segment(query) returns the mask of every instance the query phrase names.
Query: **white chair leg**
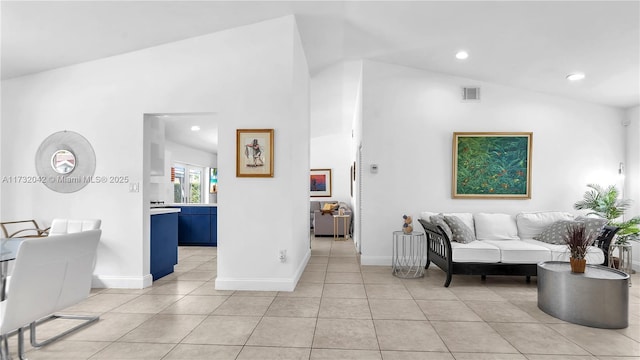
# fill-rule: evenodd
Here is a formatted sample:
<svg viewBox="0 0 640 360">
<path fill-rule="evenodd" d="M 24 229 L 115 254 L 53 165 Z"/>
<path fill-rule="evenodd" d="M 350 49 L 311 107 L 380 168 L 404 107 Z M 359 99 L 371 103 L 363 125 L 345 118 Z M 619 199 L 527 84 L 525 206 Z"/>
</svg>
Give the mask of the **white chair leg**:
<svg viewBox="0 0 640 360">
<path fill-rule="evenodd" d="M 71 333 L 89 325 L 99 320 L 99 316 L 87 316 L 65 315 L 50 315 L 50 316 L 32 323 L 30 325 L 30 343 L 34 348 L 38 348 L 49 344 L 56 341 L 65 336 Z M 58 318 L 63 319 L 82 320 L 81 323 L 61 333 L 41 342 L 37 342 L 36 337 L 36 326 L 38 325 Z"/>
</svg>

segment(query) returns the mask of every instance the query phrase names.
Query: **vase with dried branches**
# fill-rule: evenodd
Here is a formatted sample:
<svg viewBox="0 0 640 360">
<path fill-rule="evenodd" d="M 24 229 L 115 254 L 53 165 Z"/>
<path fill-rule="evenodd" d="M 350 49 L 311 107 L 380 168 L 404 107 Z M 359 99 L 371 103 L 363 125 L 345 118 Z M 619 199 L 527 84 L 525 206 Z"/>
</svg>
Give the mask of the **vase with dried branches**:
<svg viewBox="0 0 640 360">
<path fill-rule="evenodd" d="M 571 252 L 570 260 L 571 266 L 571 271 L 575 273 L 584 273 L 586 266 L 586 255 L 589 246 L 593 245 L 598 235 L 596 232 L 588 232 L 584 223 L 569 224 L 565 240 Z"/>
</svg>

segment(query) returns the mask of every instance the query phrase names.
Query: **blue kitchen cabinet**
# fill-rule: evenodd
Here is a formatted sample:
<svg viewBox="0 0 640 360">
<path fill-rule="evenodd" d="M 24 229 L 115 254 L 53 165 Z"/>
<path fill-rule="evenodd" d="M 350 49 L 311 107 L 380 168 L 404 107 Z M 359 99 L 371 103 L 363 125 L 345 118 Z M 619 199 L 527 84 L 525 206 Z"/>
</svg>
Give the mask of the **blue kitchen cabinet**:
<svg viewBox="0 0 640 360">
<path fill-rule="evenodd" d="M 150 254 L 150 271 L 154 281 L 159 279 L 173 272 L 178 260 L 177 245 L 178 247 L 178 213 L 168 213 L 164 214 L 159 214 L 151 215 Z"/>
<path fill-rule="evenodd" d="M 192 227 L 191 242 L 198 244 L 206 245 L 210 244 L 211 240 L 210 235 L 210 225 L 211 219 L 209 214 L 193 214 L 192 217 Z"/>
<path fill-rule="evenodd" d="M 179 245 L 217 246 L 217 207 L 203 206 L 183 206 L 181 209 L 179 224 Z"/>
<path fill-rule="evenodd" d="M 180 207 L 181 211 L 178 217 L 178 234 L 179 244 L 182 245 L 187 243 L 191 236 L 192 231 L 192 227 L 191 214 L 187 213 L 189 208 L 185 207 Z"/>
<path fill-rule="evenodd" d="M 210 234 L 212 246 L 217 246 L 217 207 L 211 207 L 210 210 Z"/>
</svg>

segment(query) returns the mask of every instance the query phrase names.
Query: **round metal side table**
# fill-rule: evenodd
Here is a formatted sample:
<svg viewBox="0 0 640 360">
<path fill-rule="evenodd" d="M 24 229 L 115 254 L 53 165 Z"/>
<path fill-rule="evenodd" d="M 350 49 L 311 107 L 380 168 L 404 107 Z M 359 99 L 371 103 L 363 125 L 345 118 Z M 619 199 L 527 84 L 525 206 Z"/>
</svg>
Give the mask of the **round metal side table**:
<svg viewBox="0 0 640 360">
<path fill-rule="evenodd" d="M 401 231 L 393 231 L 393 237 L 392 272 L 394 276 L 402 278 L 418 278 L 424 276 L 424 267 L 426 263 L 426 237 L 424 233 L 420 232 L 412 232 L 408 234 Z"/>
</svg>

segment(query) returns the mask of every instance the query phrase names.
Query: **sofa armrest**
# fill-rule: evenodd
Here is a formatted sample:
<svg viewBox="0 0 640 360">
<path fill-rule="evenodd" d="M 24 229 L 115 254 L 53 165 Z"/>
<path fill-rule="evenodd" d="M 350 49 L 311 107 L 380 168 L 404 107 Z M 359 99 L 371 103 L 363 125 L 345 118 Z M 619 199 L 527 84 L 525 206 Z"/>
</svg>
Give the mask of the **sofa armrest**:
<svg viewBox="0 0 640 360">
<path fill-rule="evenodd" d="M 452 250 L 451 243 L 445 232 L 439 225 L 435 225 L 422 219 L 418 219 L 418 221 L 422 226 L 424 228 L 427 242 L 427 264 L 426 269 L 432 261 L 447 274 L 444 287 L 448 287 L 450 283 L 453 272 Z"/>
<path fill-rule="evenodd" d="M 604 257 L 605 259 L 603 265 L 608 266 L 609 249 L 611 242 L 616 234 L 620 229 L 619 227 L 605 225 L 595 242 L 594 245 L 601 249 L 604 253 Z"/>
</svg>

